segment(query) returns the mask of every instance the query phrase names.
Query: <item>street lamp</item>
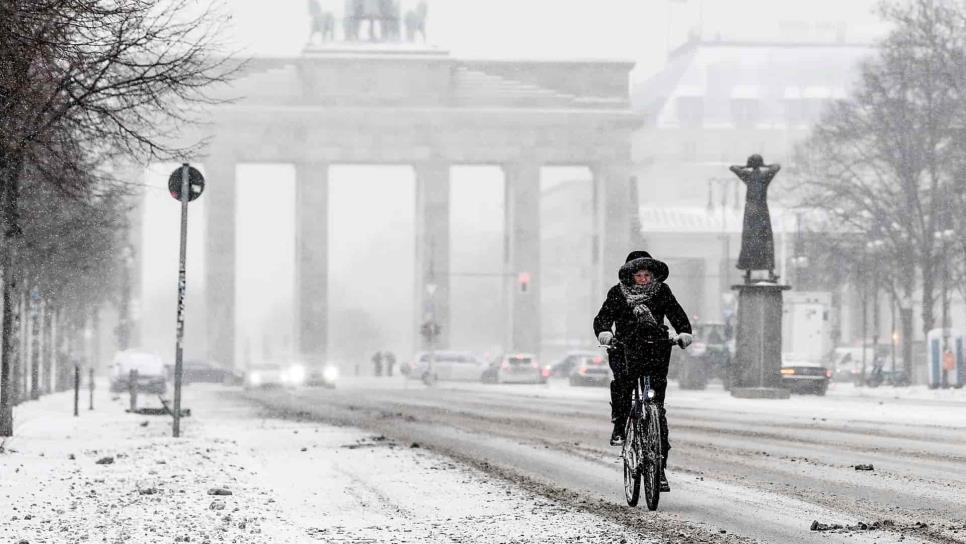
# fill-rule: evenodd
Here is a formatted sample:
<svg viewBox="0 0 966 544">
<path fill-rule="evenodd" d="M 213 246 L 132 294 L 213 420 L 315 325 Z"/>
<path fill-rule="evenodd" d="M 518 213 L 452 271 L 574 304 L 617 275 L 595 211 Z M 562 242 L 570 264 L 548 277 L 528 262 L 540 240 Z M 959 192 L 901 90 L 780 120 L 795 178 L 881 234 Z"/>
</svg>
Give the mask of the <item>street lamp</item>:
<svg viewBox="0 0 966 544">
<path fill-rule="evenodd" d="M 796 238 L 794 248 L 794 256 L 789 260 L 795 271 L 795 278 L 800 288 L 802 272 L 809 264 L 809 260 L 804 250 L 804 240 L 802 232 L 803 216 L 802 212 L 796 215 Z"/>
<path fill-rule="evenodd" d="M 879 268 L 874 261 L 872 269 L 873 275 L 872 298 L 873 306 L 872 329 L 873 347 L 872 358 L 874 367 L 876 362 L 879 333 L 879 299 L 878 295 L 879 287 Z M 863 327 L 862 364 L 861 383 L 864 385 L 866 381 L 866 341 L 868 333 L 865 316 L 868 302 L 864 301 L 863 308 Z M 866 242 L 866 255 L 875 258 L 885 245 L 884 241 L 880 239 L 876 239 Z"/>
</svg>

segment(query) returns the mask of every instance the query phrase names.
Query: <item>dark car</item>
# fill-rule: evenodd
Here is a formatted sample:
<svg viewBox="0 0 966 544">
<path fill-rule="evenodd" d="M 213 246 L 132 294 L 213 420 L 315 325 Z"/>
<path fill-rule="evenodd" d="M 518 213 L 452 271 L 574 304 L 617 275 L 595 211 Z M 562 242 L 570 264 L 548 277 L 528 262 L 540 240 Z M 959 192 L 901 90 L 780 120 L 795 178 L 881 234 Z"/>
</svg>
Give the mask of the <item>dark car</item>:
<svg viewBox="0 0 966 544">
<path fill-rule="evenodd" d="M 603 350 L 594 351 L 590 350 L 575 350 L 566 353 L 561 359 L 554 363 L 549 368 L 549 376 L 556 377 L 569 377 L 573 371 L 581 361 L 587 357 L 602 356 Z"/>
<path fill-rule="evenodd" d="M 243 383 L 243 375 L 239 372 L 200 360 L 187 360 L 183 362 L 182 375 L 182 383 L 186 385 L 192 383 L 218 383 L 234 385 Z"/>
<path fill-rule="evenodd" d="M 833 372 L 821 365 L 807 362 L 791 361 L 784 361 L 780 370 L 782 386 L 794 393 L 812 393 L 818 395 L 825 395 Z"/>
<path fill-rule="evenodd" d="M 727 341 L 726 328 L 723 323 L 703 322 L 695 324 L 693 333 L 694 341 L 688 350 L 673 350 L 671 370 L 672 376 L 677 379 L 682 389 L 704 389 L 712 377 L 720 377 L 723 383 L 728 384 L 728 374 L 731 358 L 731 349 Z"/>
<path fill-rule="evenodd" d="M 332 364 L 323 365 L 325 366 L 312 368 L 307 372 L 304 385 L 311 387 L 318 387 L 335 388 L 339 375 L 339 368 Z"/>
<path fill-rule="evenodd" d="M 579 359 L 569 375 L 569 383 L 573 386 L 608 386 L 612 379 L 611 371 L 605 359 L 602 355 L 598 354 L 597 355 L 585 356 Z"/>
</svg>

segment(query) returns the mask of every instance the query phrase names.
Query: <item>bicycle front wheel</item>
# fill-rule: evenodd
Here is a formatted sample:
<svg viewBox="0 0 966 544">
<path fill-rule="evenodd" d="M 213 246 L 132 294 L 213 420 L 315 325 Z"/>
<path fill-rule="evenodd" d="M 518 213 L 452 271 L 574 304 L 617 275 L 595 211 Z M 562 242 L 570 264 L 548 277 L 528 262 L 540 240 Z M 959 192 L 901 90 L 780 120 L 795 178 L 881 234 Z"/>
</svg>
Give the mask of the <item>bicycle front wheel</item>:
<svg viewBox="0 0 966 544">
<path fill-rule="evenodd" d="M 653 511 L 657 509 L 660 497 L 660 480 L 662 472 L 663 457 L 661 436 L 662 436 L 658 407 L 650 403 L 646 409 L 646 434 L 643 438 L 643 447 L 642 464 L 646 503 L 649 510 Z"/>
<path fill-rule="evenodd" d="M 629 506 L 637 506 L 640 496 L 641 474 L 640 468 L 642 456 L 640 420 L 632 416 L 627 419 L 625 430 L 625 437 L 622 452 L 624 479 L 625 498 Z"/>
</svg>

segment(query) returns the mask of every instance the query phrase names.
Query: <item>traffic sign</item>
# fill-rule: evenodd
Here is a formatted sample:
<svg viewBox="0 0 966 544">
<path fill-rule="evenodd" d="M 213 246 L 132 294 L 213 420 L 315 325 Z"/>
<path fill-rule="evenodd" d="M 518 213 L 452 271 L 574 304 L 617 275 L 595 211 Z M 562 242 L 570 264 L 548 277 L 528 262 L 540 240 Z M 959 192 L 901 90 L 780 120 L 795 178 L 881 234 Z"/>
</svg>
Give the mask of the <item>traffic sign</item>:
<svg viewBox="0 0 966 544">
<path fill-rule="evenodd" d="M 205 180 L 200 171 L 193 167 L 187 166 L 189 174 L 189 202 L 197 199 L 203 192 L 205 184 Z M 184 166 L 178 168 L 170 175 L 168 183 L 168 188 L 170 193 L 173 198 L 179 201 L 181 200 L 182 174 L 182 170 Z"/>
</svg>

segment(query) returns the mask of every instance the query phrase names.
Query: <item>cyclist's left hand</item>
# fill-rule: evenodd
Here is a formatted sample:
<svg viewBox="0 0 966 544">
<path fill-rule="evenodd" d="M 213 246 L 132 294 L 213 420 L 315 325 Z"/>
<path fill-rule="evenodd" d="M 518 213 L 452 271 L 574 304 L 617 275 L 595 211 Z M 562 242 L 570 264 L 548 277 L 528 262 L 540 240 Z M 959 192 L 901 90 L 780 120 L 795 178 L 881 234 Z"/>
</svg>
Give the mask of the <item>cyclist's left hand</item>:
<svg viewBox="0 0 966 544">
<path fill-rule="evenodd" d="M 682 349 L 687 348 L 693 341 L 692 335 L 688 333 L 682 333 L 677 336 L 678 342 Z"/>
</svg>

